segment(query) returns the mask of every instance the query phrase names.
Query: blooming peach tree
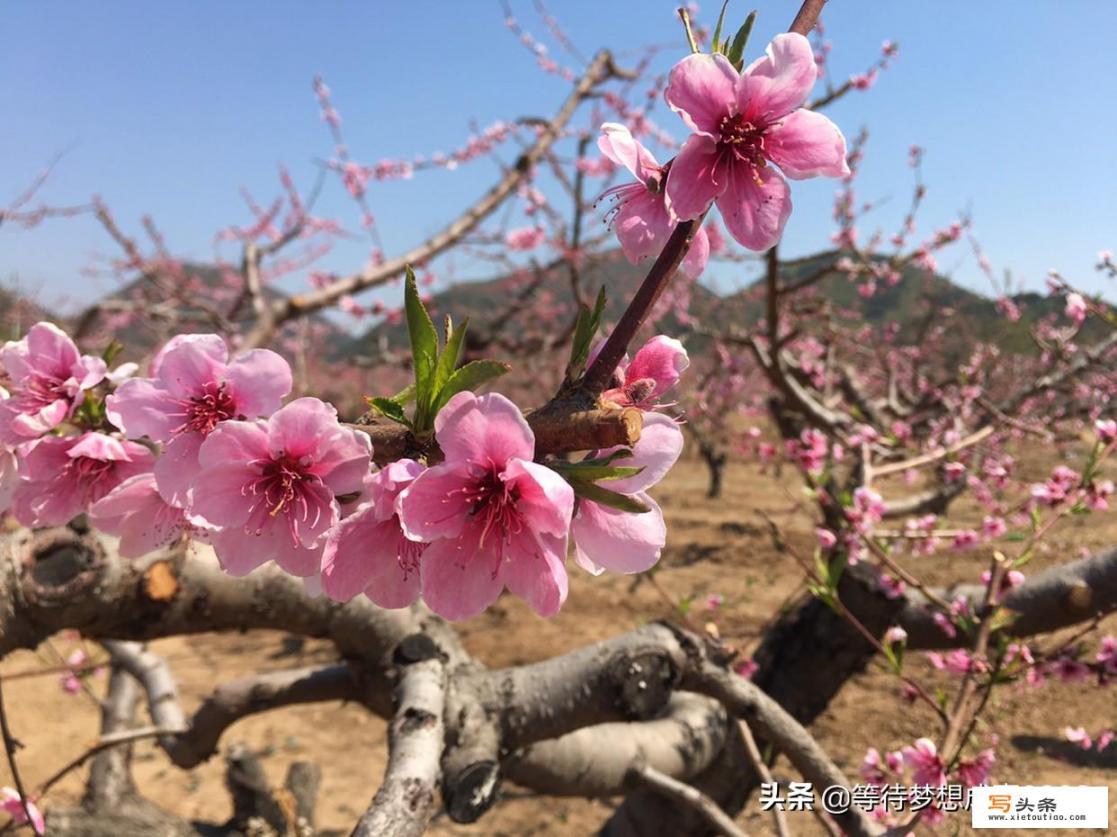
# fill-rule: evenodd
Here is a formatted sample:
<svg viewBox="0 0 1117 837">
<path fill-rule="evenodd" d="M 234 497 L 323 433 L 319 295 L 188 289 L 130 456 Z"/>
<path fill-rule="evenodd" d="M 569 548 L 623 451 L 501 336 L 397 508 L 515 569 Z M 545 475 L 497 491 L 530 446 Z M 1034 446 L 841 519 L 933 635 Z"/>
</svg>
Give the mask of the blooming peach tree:
<svg viewBox="0 0 1117 837">
<path fill-rule="evenodd" d="M 121 817 L 145 834 L 186 826 L 137 794 L 128 773 L 129 743 L 153 736 L 171 763 L 186 770 L 213 756 L 227 727 L 248 714 L 308 701 L 353 701 L 390 720 L 387 773 L 354 834 L 421 834 L 441 807 L 456 822 L 474 822 L 498 799 L 502 778 L 551 794 L 625 798 L 602 834 L 741 832 L 731 820 L 760 781 L 777 793 L 768 765 L 780 753 L 816 788 L 851 784 L 806 728 L 850 677 L 874 663 L 896 677 L 900 699 L 928 704 L 943 728 L 896 750 L 869 749 L 860 772 L 866 784 L 983 785 L 994 774 L 996 749 L 977 729 L 996 685 L 1054 678 L 1105 685 L 1117 670 L 1117 646 L 1106 636 L 1091 657 L 1084 639 L 1117 604 L 1117 553 L 1111 551 L 1025 577 L 1024 569 L 1054 525 L 1106 505 L 1114 487 L 1102 474 L 1117 441 L 1111 410 L 1117 317 L 1055 273 L 1049 282 L 1061 305 L 1032 324 L 1033 353 L 1011 358 L 985 339 L 959 360 L 943 323 L 931 318 L 917 340 L 902 340 L 896 326 L 871 327 L 817 293 L 825 280 L 847 282 L 863 300 L 935 267 L 935 253 L 973 235 L 965 217 L 912 246 L 921 180 L 901 231 L 861 240 L 854 186 L 867 134 L 852 141 L 820 110 L 849 91 L 868 89 L 898 53 L 889 41 L 870 71 L 836 86 L 828 77 L 818 0 L 806 0 L 788 31 L 747 62 L 753 14 L 730 37 L 724 8 L 712 31 L 681 9 L 691 53 L 649 80 L 653 48 L 629 71 L 602 50 L 578 72 L 564 66 L 508 12 L 507 24 L 545 70 L 573 86 L 554 119 L 495 123 L 454 152 L 363 165 L 350 154 L 330 89 L 318 78 L 313 87 L 334 147 L 309 195 L 281 172 L 282 196 L 268 206 L 247 197 L 252 222 L 222 229 L 215 244 L 239 247 L 239 263 L 219 255 L 212 282 L 174 255 L 148 219 L 149 250 L 121 229 L 102 200 L 74 207 L 33 206 L 38 182 L 2 212 L 0 221 L 26 227 L 77 214 L 93 214 L 123 253 L 108 269 L 142 278 L 130 295 L 95 305 L 67 329 L 39 321 L 0 348 L 0 513 L 11 517 L 0 576 L 0 655 L 70 629 L 103 644 L 105 661 L 70 655 L 61 671 L 64 689 L 79 692 L 102 661 L 108 664 L 103 732 L 92 750 L 35 789 L 25 785 L 0 695 L 0 717 L 13 780 L 0 802 L 15 826 L 66 833 Z M 754 649 L 738 648 L 718 636 L 719 594 L 706 599 L 713 623 L 699 627 L 688 612 L 534 665 L 491 670 L 472 659 L 450 622 L 479 616 L 508 590 L 541 617 L 555 616 L 569 596 L 568 567 L 653 578 L 669 534 L 653 492 L 684 453 L 684 428 L 698 444 L 717 497 L 730 448 L 800 474 L 814 540 L 805 549 L 768 520 L 776 548 L 798 564 L 811 594 L 772 621 Z M 219 685 L 192 717 L 182 709 L 168 664 L 143 643 L 163 635 L 272 627 L 332 641 L 339 663 L 251 676 Z M 369 198 L 375 184 L 490 156 L 515 137 L 525 150 L 480 199 L 426 242 L 394 258 L 385 256 Z M 361 393 L 363 407 L 309 393 L 311 383 L 359 385 L 326 365 L 318 312 L 334 307 L 357 319 L 376 315 L 405 329 L 407 352 L 383 346 L 383 391 Z M 792 180 L 837 178 L 835 258 L 790 280 L 776 252 L 792 208 Z M 687 291 L 712 259 L 741 262 L 763 258 L 756 324 L 715 332 L 686 316 Z M 439 255 L 454 249 L 508 269 L 505 307 L 470 323 L 431 315 Z M 286 806 L 264 787 L 237 784 L 251 758 L 231 752 L 229 782 L 238 805 L 230 829 L 245 833 L 313 833 L 313 783 L 293 770 Z M 347 230 L 313 210 L 326 177 L 335 176 L 358 209 L 369 262 L 345 276 L 315 266 Z M 988 553 L 986 574 L 950 592 L 922 582 L 907 561 L 947 547 Z M 942 793 L 908 817 L 855 805 L 827 814 L 845 834 L 872 835 L 942 819 Z M 1058 464 L 1042 482 L 1018 476 L 1014 450 L 1029 437 L 1087 449 L 1079 470 Z M 626 262 L 651 264 L 630 299 L 585 293 L 593 268 L 614 260 L 613 235 Z M 904 665 L 914 649 L 959 680 L 954 701 L 935 696 Z M 52 805 L 51 787 L 88 758 L 93 764 L 82 810 Z M 142 361 L 117 364 L 121 335 L 143 323 L 150 350 Z M 981 508 L 981 523 L 947 528 L 944 514 L 965 491 Z M 549 166 L 574 205 L 567 217 L 547 198 L 537 171 Z M 401 306 L 362 305 L 359 292 L 399 281 Z M 1026 638 L 1078 623 L 1087 629 L 1046 649 Z M 303 271 L 311 287 L 291 297 L 273 292 L 275 279 Z M 1068 728 L 1079 746 L 1105 748 L 1112 730 Z M 679 143 L 652 116 L 661 99 L 688 136 Z M 539 14 L 559 46 L 579 55 L 542 3 Z M 603 233 L 585 229 L 596 199 L 608 202 Z M 685 340 L 713 347 L 694 371 Z M 485 226 L 500 206 L 516 207 L 511 225 Z M 1005 290 L 996 307 L 1010 322 L 1021 313 Z M 570 120 L 591 101 L 589 126 L 577 131 Z M 154 725 L 133 723 L 141 694 Z M 509 385 L 519 365 L 533 385 Z M 575 145 L 570 159 L 553 150 L 564 139 Z M 1117 273 L 1107 253 L 1098 270 Z M 503 348 L 513 364 L 488 357 Z"/>
</svg>

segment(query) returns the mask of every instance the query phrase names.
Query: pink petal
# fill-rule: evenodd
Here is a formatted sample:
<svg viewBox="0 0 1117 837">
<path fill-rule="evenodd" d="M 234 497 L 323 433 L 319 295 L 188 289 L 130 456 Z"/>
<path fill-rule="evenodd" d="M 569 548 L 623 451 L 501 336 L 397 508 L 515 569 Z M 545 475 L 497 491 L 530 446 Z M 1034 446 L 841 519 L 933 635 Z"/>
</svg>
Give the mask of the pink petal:
<svg viewBox="0 0 1117 837">
<path fill-rule="evenodd" d="M 270 459 L 271 451 L 269 447 L 266 426 L 263 422 L 226 421 L 221 423 L 205 440 L 199 449 L 198 460 L 202 468 L 226 465 L 239 462 L 244 463 L 262 459 Z"/>
<path fill-rule="evenodd" d="M 175 397 L 148 379 L 130 379 L 121 384 L 106 400 L 106 413 L 111 422 L 130 438 L 140 438 L 146 436 L 154 441 L 164 442 L 170 439 L 175 429 L 182 425 L 185 416 L 183 408 Z"/>
<path fill-rule="evenodd" d="M 692 240 L 691 246 L 681 265 L 681 269 L 686 276 L 692 279 L 696 279 L 703 273 L 709 257 L 710 251 L 709 239 L 704 225 L 695 234 Z"/>
<path fill-rule="evenodd" d="M 737 105 L 740 112 L 753 124 L 768 124 L 790 113 L 802 105 L 816 82 L 817 72 L 813 51 L 807 38 L 796 33 L 785 33 L 775 37 L 769 45 L 764 56 L 753 62 L 741 75 L 737 93 Z"/>
<path fill-rule="evenodd" d="M 27 348 L 25 358 L 29 366 L 38 371 L 52 373 L 64 379 L 68 377 L 73 367 L 79 363 L 80 354 L 73 340 L 61 329 L 52 323 L 40 322 L 30 328 L 25 338 Z M 15 377 L 16 373 L 9 368 L 9 374 Z"/>
<path fill-rule="evenodd" d="M 614 229 L 625 256 L 632 264 L 650 256 L 658 255 L 675 225 L 666 209 L 663 196 L 654 194 L 641 187 L 634 187 L 640 189 L 625 200 L 617 211 L 614 221 Z"/>
<path fill-rule="evenodd" d="M 603 482 L 602 487 L 624 494 L 638 494 L 659 483 L 676 462 L 681 454 L 684 443 L 682 431 L 673 419 L 661 413 L 644 412 L 644 423 L 640 438 L 632 449 L 632 457 L 617 459 L 615 463 L 618 467 L 640 467 L 644 469 L 638 474 L 622 479 Z M 603 455 L 613 451 L 602 451 Z"/>
<path fill-rule="evenodd" d="M 204 440 L 199 433 L 185 433 L 179 435 L 166 445 L 154 466 L 154 476 L 159 492 L 168 504 L 180 508 L 187 508 L 190 502 L 190 491 L 194 481 L 200 472 L 199 452 Z"/>
<path fill-rule="evenodd" d="M 231 387 L 238 412 L 248 418 L 267 417 L 279 409 L 283 398 L 290 393 L 293 385 L 291 369 L 285 359 L 271 350 L 257 349 L 236 358 L 226 369 L 225 376 Z"/>
<path fill-rule="evenodd" d="M 602 135 L 598 138 L 597 145 L 602 154 L 613 162 L 625 167 L 644 185 L 657 181 L 660 175 L 660 167 L 652 154 L 637 140 L 633 136 L 627 127 L 618 123 L 604 123 L 601 127 Z"/>
<path fill-rule="evenodd" d="M 783 177 L 771 167 L 755 169 L 747 165 L 735 165 L 730 172 L 729 186 L 717 202 L 727 230 L 734 239 L 747 248 L 756 251 L 767 250 L 779 241 L 792 207 L 789 187 Z M 753 177 L 758 177 L 761 182 L 757 183 Z"/>
<path fill-rule="evenodd" d="M 835 124 L 822 114 L 800 109 L 790 114 L 765 132 L 765 152 L 770 160 L 778 165 L 785 175 L 794 179 L 803 179 L 816 176 L 841 177 L 850 174 L 846 158 L 846 145 L 844 136 Z"/>
<path fill-rule="evenodd" d="M 696 134 L 691 136 L 673 162 L 669 171 L 665 193 L 666 205 L 669 211 L 681 220 L 689 220 L 699 217 L 726 189 L 728 182 L 728 165 L 726 157 L 719 150 L 716 142 L 707 136 Z"/>
<path fill-rule="evenodd" d="M 153 358 L 149 367 L 149 373 L 151 377 L 158 378 L 162 364 L 167 354 L 186 344 L 194 345 L 195 350 L 207 355 L 222 365 L 226 363 L 228 356 L 227 345 L 221 336 L 214 334 L 183 334 L 173 337 L 167 341 Z"/>
<path fill-rule="evenodd" d="M 248 519 L 251 508 L 246 492 L 246 485 L 258 475 L 256 469 L 251 468 L 246 461 L 229 460 L 223 463 L 204 468 L 193 482 L 194 493 L 190 511 L 192 516 L 200 518 L 203 523 L 220 527 L 243 527 Z M 202 453 L 203 461 L 207 450 L 203 444 Z M 207 443 L 215 437 L 216 433 L 210 437 Z"/>
<path fill-rule="evenodd" d="M 336 422 L 322 432 L 318 441 L 319 447 L 310 471 L 321 479 L 326 486 L 339 496 L 361 492 L 370 475 L 372 447 L 371 441 L 367 434 L 353 429 L 341 426 Z"/>
<path fill-rule="evenodd" d="M 266 530 L 259 535 L 246 533 L 242 528 L 234 527 L 209 534 L 209 539 L 225 572 L 235 577 L 242 577 L 276 557 L 277 552 L 291 549 L 290 538 L 276 529 Z"/>
<path fill-rule="evenodd" d="M 448 463 L 467 461 L 492 464 L 500 469 L 511 458 L 530 460 L 534 457 L 534 435 L 518 407 L 503 395 L 492 393 L 480 396 L 467 391 L 453 396 L 435 419 L 435 433 Z"/>
<path fill-rule="evenodd" d="M 664 95 L 669 106 L 680 115 L 687 126 L 694 131 L 716 137 L 722 120 L 736 111 L 736 92 L 739 76 L 732 64 L 723 55 L 692 54 L 682 59 L 671 69 Z"/>
<path fill-rule="evenodd" d="M 199 393 L 207 383 L 220 380 L 224 374 L 227 351 L 224 341 L 215 335 L 193 335 L 198 339 L 182 340 L 163 352 L 159 358 L 157 380 L 169 393 L 178 398 L 189 398 Z"/>
<path fill-rule="evenodd" d="M 128 479 L 94 505 L 90 511 L 90 520 L 98 529 L 120 537 L 119 551 L 122 556 L 130 558 L 140 557 L 164 546 L 182 531 L 183 512 L 166 504 L 158 494 L 152 474 L 144 474 Z"/>
<path fill-rule="evenodd" d="M 448 619 L 455 620 L 467 619 L 479 614 L 496 601 L 505 585 L 498 573 L 500 559 L 497 539 L 489 538 L 481 545 L 479 527 L 472 526 L 458 539 L 437 541 L 431 544 L 423 554 L 420 571 L 423 600 L 433 612 Z"/>
<path fill-rule="evenodd" d="M 512 593 L 523 599 L 542 617 L 551 617 L 559 611 L 568 594 L 568 578 L 564 563 L 567 550 L 567 541 L 565 533 L 561 537 L 539 533 L 528 552 L 523 549 L 527 541 L 518 542 L 511 557 L 502 564 L 502 579 Z"/>
<path fill-rule="evenodd" d="M 336 409 L 331 405 L 313 397 L 303 397 L 290 402 L 267 420 L 269 444 L 274 452 L 282 451 L 295 458 L 310 456 L 317 462 L 321 435 L 339 427 Z"/>
<path fill-rule="evenodd" d="M 602 568 L 621 573 L 636 573 L 646 571 L 656 563 L 666 542 L 666 528 L 660 507 L 647 494 L 636 494 L 636 499 L 650 507 L 650 511 L 643 513 L 628 513 L 581 499 L 572 526 L 579 563 L 595 574 Z"/>
<path fill-rule="evenodd" d="M 677 339 L 658 334 L 645 343 L 636 353 L 626 371 L 626 381 L 630 382 L 645 379 L 654 380 L 656 385 L 653 395 L 658 397 L 677 384 L 681 374 L 689 365 L 689 358 L 685 349 Z"/>
<path fill-rule="evenodd" d="M 417 477 L 399 497 L 398 506 L 401 524 L 408 537 L 418 541 L 433 541 L 440 538 L 454 538 L 460 534 L 469 516 L 471 506 L 462 489 L 470 486 L 475 480 L 472 467 L 467 463 L 445 464 L 430 468 Z"/>
<path fill-rule="evenodd" d="M 543 465 L 528 461 L 512 459 L 500 477 L 506 484 L 513 486 L 517 495 L 516 508 L 528 531 L 563 536 L 567 532 L 573 511 L 574 495 L 572 488 L 559 474 Z"/>
<path fill-rule="evenodd" d="M 324 593 L 333 600 L 345 602 L 365 591 L 378 606 L 393 608 L 406 607 L 416 600 L 420 590 L 418 570 L 405 574 L 399 559 L 401 531 L 395 516 L 386 521 L 377 521 L 374 508 L 371 504 L 340 523 L 327 538 L 323 555 L 321 580 Z"/>
</svg>

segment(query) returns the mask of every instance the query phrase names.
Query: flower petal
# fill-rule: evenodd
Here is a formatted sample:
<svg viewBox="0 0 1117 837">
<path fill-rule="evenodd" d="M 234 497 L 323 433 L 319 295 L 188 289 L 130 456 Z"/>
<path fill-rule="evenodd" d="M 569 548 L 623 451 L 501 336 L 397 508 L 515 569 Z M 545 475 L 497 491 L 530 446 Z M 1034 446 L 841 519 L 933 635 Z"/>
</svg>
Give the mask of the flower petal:
<svg viewBox="0 0 1117 837">
<path fill-rule="evenodd" d="M 498 538 L 488 538 L 482 546 L 479 526 L 469 526 L 459 539 L 435 541 L 424 552 L 420 567 L 420 573 L 423 599 L 433 612 L 448 619 L 457 620 L 465 619 L 478 615 L 496 601 L 505 585 L 498 573 Z"/>
<path fill-rule="evenodd" d="M 774 168 L 767 166 L 761 169 L 755 169 L 747 165 L 735 165 L 730 172 L 729 185 L 725 192 L 717 201 L 727 230 L 734 239 L 747 248 L 756 251 L 767 250 L 779 241 L 792 207 L 789 185 Z"/>
<path fill-rule="evenodd" d="M 256 349 L 238 357 L 226 369 L 226 378 L 231 386 L 238 413 L 248 418 L 267 417 L 280 408 L 282 399 L 290 393 L 293 385 L 291 369 L 286 360 L 276 353 L 265 349 Z"/>
<path fill-rule="evenodd" d="M 624 494 L 638 494 L 659 483 L 680 457 L 684 443 L 683 434 L 676 421 L 662 413 L 644 412 L 644 423 L 640 438 L 633 447 L 631 457 L 615 460 L 618 467 L 642 467 L 642 471 L 634 476 L 602 483 L 602 487 Z"/>
<path fill-rule="evenodd" d="M 418 541 L 431 541 L 441 538 L 453 538 L 459 535 L 468 518 L 471 506 L 462 489 L 471 485 L 475 478 L 469 463 L 453 464 L 444 464 L 430 468 L 421 474 L 401 494 L 398 503 L 399 514 L 404 531 L 411 538 Z"/>
<path fill-rule="evenodd" d="M 674 227 L 674 223 L 667 211 L 662 193 L 657 195 L 634 185 L 634 193 L 625 199 L 617 211 L 613 226 L 622 249 L 629 262 L 634 263 L 659 253 Z"/>
<path fill-rule="evenodd" d="M 178 436 L 165 446 L 154 467 L 154 477 L 160 494 L 168 504 L 180 508 L 185 508 L 189 505 L 191 488 L 201 469 L 199 461 L 199 452 L 203 442 L 201 435 L 196 433 L 186 433 Z"/>
<path fill-rule="evenodd" d="M 710 245 L 705 225 L 694 234 L 690 248 L 681 265 L 681 269 L 686 276 L 691 279 L 696 279 L 703 273 L 710 254 Z"/>
<path fill-rule="evenodd" d="M 149 379 L 130 379 L 121 384 L 106 400 L 106 412 L 109 420 L 129 438 L 140 438 L 146 436 L 154 441 L 163 442 L 171 439 L 174 430 L 182 425 L 186 416 L 185 411 L 178 399 Z"/>
<path fill-rule="evenodd" d="M 466 390 L 453 396 L 435 419 L 435 433 L 448 463 L 466 461 L 478 463 L 490 463 L 499 469 L 511 458 L 530 460 L 534 457 L 534 435 L 518 407 L 505 396 L 495 393 L 478 396 Z"/>
<path fill-rule="evenodd" d="M 613 162 L 626 167 L 645 187 L 659 178 L 661 169 L 653 155 L 637 140 L 633 136 L 627 127 L 618 123 L 604 123 L 601 127 L 602 135 L 598 138 L 597 145 L 602 154 Z"/>
<path fill-rule="evenodd" d="M 561 537 L 538 532 L 535 547 L 528 552 L 522 550 L 523 542 L 517 546 L 516 553 L 502 564 L 501 576 L 510 591 L 527 602 L 541 617 L 551 617 L 559 611 L 568 594 L 568 576 L 564 564 L 567 548 L 567 540 L 565 532 Z"/>
<path fill-rule="evenodd" d="M 664 95 L 669 106 L 680 115 L 687 126 L 695 132 L 717 136 L 722 119 L 733 114 L 736 108 L 736 93 L 739 75 L 731 63 L 723 55 L 693 54 L 682 59 L 671 69 Z"/>
<path fill-rule="evenodd" d="M 160 353 L 157 378 L 159 384 L 177 398 L 188 398 L 199 394 L 205 385 L 219 380 L 224 375 L 227 350 L 224 341 L 216 335 L 195 335 L 193 340 L 182 340 Z"/>
<path fill-rule="evenodd" d="M 765 132 L 765 152 L 770 160 L 778 165 L 785 175 L 794 179 L 804 179 L 817 176 L 842 177 L 849 174 L 844 136 L 835 124 L 824 115 L 801 109 L 790 114 Z"/>
<path fill-rule="evenodd" d="M 690 137 L 671 165 L 668 176 L 665 193 L 665 200 L 668 211 L 681 220 L 689 220 L 699 217 L 726 189 L 728 182 L 728 163 L 726 158 L 719 150 L 715 141 L 701 134 L 695 134 Z"/>
<path fill-rule="evenodd" d="M 812 48 L 807 38 L 797 33 L 784 33 L 776 36 L 769 45 L 764 56 L 753 62 L 741 75 L 737 91 L 737 106 L 741 114 L 753 124 L 768 124 L 790 113 L 802 105 L 817 80 L 817 69 Z"/>
<path fill-rule="evenodd" d="M 561 536 L 567 532 L 573 511 L 574 495 L 572 488 L 558 473 L 543 465 L 513 458 L 508 464 L 501 477 L 505 484 L 514 488 L 518 496 L 515 508 L 526 525 L 526 531 Z"/>
<path fill-rule="evenodd" d="M 581 499 L 572 526 L 572 532 L 578 553 L 585 556 L 578 562 L 594 571 L 598 567 L 621 573 L 636 573 L 646 571 L 656 563 L 666 542 L 666 528 L 660 507 L 647 494 L 636 494 L 636 498 L 650 507 L 650 511 L 642 513 L 624 512 Z"/>
</svg>

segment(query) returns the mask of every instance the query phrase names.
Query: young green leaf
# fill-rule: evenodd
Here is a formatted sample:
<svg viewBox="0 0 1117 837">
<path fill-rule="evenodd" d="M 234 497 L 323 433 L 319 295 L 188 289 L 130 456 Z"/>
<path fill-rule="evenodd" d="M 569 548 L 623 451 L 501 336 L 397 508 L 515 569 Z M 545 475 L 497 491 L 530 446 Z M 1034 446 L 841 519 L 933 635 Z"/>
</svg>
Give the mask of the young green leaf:
<svg viewBox="0 0 1117 837">
<path fill-rule="evenodd" d="M 483 384 L 504 374 L 509 371 L 510 366 L 504 363 L 490 360 L 477 360 L 466 364 L 453 372 L 439 392 L 431 413 L 432 417 L 457 393 L 468 390 L 472 391 Z"/>
<path fill-rule="evenodd" d="M 412 269 L 408 266 L 406 270 L 405 293 L 405 310 L 413 361 L 417 400 L 421 409 L 423 405 L 429 403 L 438 351 L 438 336 L 432 321 L 420 297 Z"/>
<path fill-rule="evenodd" d="M 581 306 L 576 322 L 572 344 L 570 360 L 567 369 L 567 380 L 571 382 L 578 378 L 582 373 L 589 355 L 593 340 L 600 326 L 606 303 L 604 288 L 601 288 L 592 309 L 585 306 Z"/>
<path fill-rule="evenodd" d="M 594 482 L 624 479 L 639 474 L 644 467 L 618 467 L 600 464 L 595 461 L 584 461 L 575 463 L 559 462 L 550 463 L 549 467 L 571 480 Z"/>
<path fill-rule="evenodd" d="M 754 10 L 747 17 L 744 23 L 738 31 L 735 36 L 727 54 L 728 60 L 740 71 L 743 66 L 743 59 L 744 53 L 749 37 L 758 13 Z"/>
<path fill-rule="evenodd" d="M 724 49 L 719 46 L 725 16 L 729 0 L 724 1 L 712 37 L 712 53 L 724 52 Z"/>
<path fill-rule="evenodd" d="M 608 490 L 590 482 L 575 479 L 568 481 L 577 496 L 595 503 L 629 513 L 648 513 L 651 509 L 633 497 Z"/>
<path fill-rule="evenodd" d="M 464 320 L 457 329 L 453 328 L 449 317 L 447 317 L 446 342 L 438 357 L 434 379 L 433 393 L 437 393 L 443 388 L 454 372 L 460 360 L 464 339 L 468 325 L 468 319 Z"/>
<path fill-rule="evenodd" d="M 369 397 L 366 400 L 370 407 L 385 417 L 404 425 L 410 427 L 411 423 L 405 413 L 401 404 L 393 399 L 378 397 Z"/>
</svg>

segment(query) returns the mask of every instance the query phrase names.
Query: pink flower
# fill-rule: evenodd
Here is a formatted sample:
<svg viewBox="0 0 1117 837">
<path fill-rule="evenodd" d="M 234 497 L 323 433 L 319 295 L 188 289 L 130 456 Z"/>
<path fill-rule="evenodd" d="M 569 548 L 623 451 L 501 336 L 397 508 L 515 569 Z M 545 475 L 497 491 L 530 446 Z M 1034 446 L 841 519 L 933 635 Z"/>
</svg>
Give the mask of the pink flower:
<svg viewBox="0 0 1117 837">
<path fill-rule="evenodd" d="M 1096 656 L 1096 660 L 1101 663 L 1105 670 L 1110 673 L 1117 673 L 1117 638 L 1108 635 L 1102 638 L 1100 648 Z"/>
<path fill-rule="evenodd" d="M 645 513 L 626 512 L 580 498 L 577 503 L 572 525 L 576 559 L 579 565 L 596 576 L 607 570 L 623 573 L 637 573 L 646 571 L 656 563 L 666 542 L 666 529 L 661 509 L 646 492 L 663 478 L 677 460 L 683 448 L 682 432 L 674 420 L 659 413 L 645 413 L 641 437 L 633 447 L 631 457 L 617 460 L 617 466 L 643 468 L 640 473 L 626 478 L 602 483 L 603 488 L 632 497 L 650 509 Z M 603 456 L 615 452 L 615 448 L 600 452 Z"/>
<path fill-rule="evenodd" d="M 1105 750 L 1114 739 L 1116 737 L 1114 732 L 1111 730 L 1104 730 L 1099 733 L 1095 743 L 1096 750 L 1100 752 Z"/>
<path fill-rule="evenodd" d="M 220 529 L 210 537 L 222 565 L 233 576 L 243 576 L 271 559 L 290 574 L 305 577 L 319 572 L 325 535 L 340 520 L 338 497 L 361 491 L 369 470 L 371 447 L 367 436 L 338 424 L 335 408 L 313 398 L 299 398 L 280 409 L 265 422 L 225 421 L 206 438 L 197 455 L 201 470 L 196 479 L 191 514 L 199 523 Z"/>
<path fill-rule="evenodd" d="M 45 821 L 38 808 L 30 799 L 26 800 L 26 810 L 24 802 L 20 798 L 18 791 L 10 787 L 2 787 L 0 791 L 0 809 L 4 810 L 12 819 L 13 824 L 22 825 L 28 824 L 28 813 L 30 817 L 30 822 L 36 835 L 45 835 Z"/>
<path fill-rule="evenodd" d="M 612 222 L 624 255 L 632 263 L 658 255 L 676 225 L 676 220 L 666 208 L 664 190 L 666 173 L 649 151 L 633 136 L 626 126 L 616 123 L 606 123 L 601 126 L 602 134 L 598 140 L 598 147 L 606 158 L 628 169 L 638 182 L 612 188 L 603 195 L 615 198 Z M 703 272 L 710 252 L 710 246 L 706 231 L 700 227 L 696 232 L 682 266 L 683 273 L 694 279 Z"/>
<path fill-rule="evenodd" d="M 818 542 L 821 549 L 828 550 L 832 548 L 837 542 L 837 536 L 830 530 L 820 527 L 815 527 L 815 534 Z"/>
<path fill-rule="evenodd" d="M 933 741 L 927 738 L 920 738 L 914 742 L 914 746 L 904 747 L 902 751 L 904 762 L 912 771 L 913 780 L 917 784 L 923 784 L 937 786 L 945 784 L 946 778 L 944 765 L 937 753 L 937 749 Z"/>
<path fill-rule="evenodd" d="M 1068 726 L 1064 728 L 1064 734 L 1067 740 L 1087 750 L 1091 748 L 1093 743 L 1091 738 L 1083 727 L 1074 727 Z"/>
<path fill-rule="evenodd" d="M 845 140 L 839 129 L 825 116 L 801 108 L 817 77 L 809 41 L 799 34 L 776 35 L 765 56 L 755 61 L 741 75 L 723 55 L 692 54 L 673 67 L 665 93 L 667 102 L 694 132 L 671 165 L 667 183 L 667 206 L 682 220 L 700 217 L 716 200 L 729 234 L 751 250 L 766 250 L 778 241 L 791 210 L 790 189 L 784 177 L 803 179 L 821 175 L 840 178 L 849 174 Z M 782 175 L 767 164 L 779 165 Z"/>
<path fill-rule="evenodd" d="M 907 632 L 901 626 L 891 626 L 885 633 L 883 639 L 886 644 L 893 644 L 905 642 L 908 636 Z"/>
<path fill-rule="evenodd" d="M 1117 420 L 1099 420 L 1095 422 L 1095 430 L 1101 443 L 1108 444 L 1117 440 Z"/>
<path fill-rule="evenodd" d="M 882 760 L 879 751 L 873 747 L 869 747 L 859 770 L 860 777 L 867 783 L 871 785 L 878 786 L 884 784 L 886 780 L 886 774 L 882 766 Z"/>
<path fill-rule="evenodd" d="M 508 249 L 515 251 L 525 251 L 534 249 L 544 242 L 546 235 L 545 231 L 538 227 L 525 227 L 511 230 L 507 233 L 505 239 Z"/>
<path fill-rule="evenodd" d="M 1076 326 L 1081 326 L 1084 322 L 1087 316 L 1088 310 L 1085 300 L 1080 293 L 1072 292 L 1066 295 L 1066 303 L 1065 312 L 1066 316 L 1074 322 Z"/>
<path fill-rule="evenodd" d="M 0 442 L 13 446 L 38 437 L 50 431 L 72 415 L 84 399 L 84 393 L 105 378 L 106 364 L 99 358 L 81 355 L 73 341 L 60 329 L 51 323 L 41 322 L 33 326 L 22 340 L 6 342 L 0 350 L 0 362 L 10 379 L 10 397 L 0 400 Z"/>
<path fill-rule="evenodd" d="M 323 593 L 337 601 L 347 601 L 362 592 L 377 605 L 388 608 L 407 607 L 420 596 L 420 559 L 427 545 L 407 538 L 401 526 L 397 509 L 399 495 L 426 469 L 423 465 L 408 458 L 386 465 L 370 481 L 367 500 L 328 534 L 323 556 L 321 581 Z"/>
<path fill-rule="evenodd" d="M 630 362 L 622 361 L 614 374 L 613 387 L 602 394 L 602 402 L 620 407 L 635 406 L 647 410 L 653 408 L 664 394 L 677 384 L 683 372 L 689 367 L 689 357 L 683 346 L 677 339 L 661 335 L 652 338 L 641 347 Z"/>
<path fill-rule="evenodd" d="M 206 437 L 225 421 L 264 418 L 279 408 L 282 398 L 292 390 L 292 376 L 287 362 L 276 353 L 262 349 L 250 351 L 229 363 L 226 342 L 216 334 L 180 335 L 169 342 L 152 362 L 152 378 L 127 380 L 106 400 L 107 417 L 130 438 L 145 437 L 166 444 L 154 470 L 159 490 L 170 504 L 182 507 L 188 506 L 191 484 L 200 469 L 198 452 Z"/>
<path fill-rule="evenodd" d="M 128 478 L 151 470 L 154 459 L 150 451 L 142 445 L 91 432 L 75 437 L 45 437 L 22 448 L 19 464 L 21 479 L 15 490 L 13 513 L 24 526 L 62 525 L 89 508 Z"/>
<path fill-rule="evenodd" d="M 960 761 L 957 769 L 958 777 L 965 786 L 972 787 L 988 784 L 989 778 L 996 759 L 994 751 L 990 749 L 984 749 L 972 761 Z"/>
<path fill-rule="evenodd" d="M 90 519 L 95 527 L 120 538 L 119 552 L 123 557 L 136 558 L 161 548 L 189 529 L 184 510 L 167 504 L 158 492 L 154 473 L 144 473 L 127 479 L 90 508 Z"/>
<path fill-rule="evenodd" d="M 430 543 L 421 560 L 420 576 L 423 599 L 435 612 L 449 619 L 466 619 L 482 612 L 497 599 L 505 586 L 543 616 L 555 615 L 565 599 L 569 585 L 564 563 L 574 502 L 573 490 L 557 473 L 533 461 L 535 437 L 519 409 L 503 395 L 462 392 L 452 398 L 435 419 L 435 434 L 446 460 L 419 475 L 400 495 L 398 510 L 404 532 L 410 539 Z"/>
</svg>

